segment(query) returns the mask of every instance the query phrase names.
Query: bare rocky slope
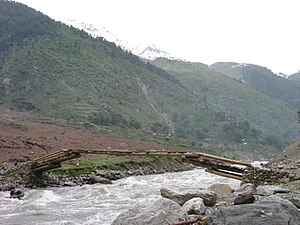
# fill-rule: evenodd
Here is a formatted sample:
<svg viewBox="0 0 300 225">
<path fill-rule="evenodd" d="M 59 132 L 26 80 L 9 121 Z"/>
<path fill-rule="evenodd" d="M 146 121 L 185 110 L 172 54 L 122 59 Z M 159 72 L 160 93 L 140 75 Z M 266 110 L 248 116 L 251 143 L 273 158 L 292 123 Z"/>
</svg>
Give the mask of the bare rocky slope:
<svg viewBox="0 0 300 225">
<path fill-rule="evenodd" d="M 280 159 L 284 159 L 284 158 L 295 161 L 300 160 L 300 140 L 297 141 L 288 147 L 281 155 Z"/>
</svg>

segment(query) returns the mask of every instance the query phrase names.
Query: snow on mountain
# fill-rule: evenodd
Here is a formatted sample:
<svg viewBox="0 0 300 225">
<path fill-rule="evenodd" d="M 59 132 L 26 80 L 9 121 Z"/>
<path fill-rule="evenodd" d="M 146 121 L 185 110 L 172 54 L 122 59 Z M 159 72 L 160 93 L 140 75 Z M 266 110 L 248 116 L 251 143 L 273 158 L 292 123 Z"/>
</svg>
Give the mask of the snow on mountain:
<svg viewBox="0 0 300 225">
<path fill-rule="evenodd" d="M 64 22 L 70 26 L 72 26 L 80 30 L 83 30 L 88 33 L 92 36 L 96 38 L 97 37 L 102 37 L 106 40 L 110 42 L 114 42 L 117 46 L 123 47 L 124 43 L 119 39 L 105 27 L 104 26 L 100 27 L 95 27 L 91 24 L 85 22 L 81 22 L 74 19 L 70 19 Z"/>
<path fill-rule="evenodd" d="M 280 72 L 279 73 L 275 73 L 277 76 L 282 77 L 287 79 L 289 76 L 289 75 L 284 74 Z"/>
<path fill-rule="evenodd" d="M 142 58 L 146 59 L 153 60 L 157 58 L 165 58 L 173 60 L 180 60 L 179 58 L 172 55 L 171 54 L 159 49 L 153 44 L 142 44 L 136 47 L 132 47 L 127 50 L 131 51 L 134 54 Z"/>
<path fill-rule="evenodd" d="M 237 68 L 242 68 L 250 65 L 247 64 L 245 63 L 237 63 L 231 66 L 232 69 Z"/>
<path fill-rule="evenodd" d="M 157 58 L 166 58 L 172 60 L 182 60 L 177 57 L 158 48 L 153 44 L 140 44 L 138 45 L 123 41 L 119 39 L 111 32 L 105 27 L 104 26 L 100 27 L 96 27 L 93 25 L 89 23 L 83 22 L 78 21 L 74 19 L 70 19 L 64 22 L 68 25 L 72 26 L 78 29 L 83 30 L 88 33 L 92 36 L 96 38 L 97 37 L 102 37 L 106 40 L 110 42 L 113 42 L 124 50 L 129 51 L 133 54 L 138 56 L 144 59 L 153 60 Z"/>
</svg>

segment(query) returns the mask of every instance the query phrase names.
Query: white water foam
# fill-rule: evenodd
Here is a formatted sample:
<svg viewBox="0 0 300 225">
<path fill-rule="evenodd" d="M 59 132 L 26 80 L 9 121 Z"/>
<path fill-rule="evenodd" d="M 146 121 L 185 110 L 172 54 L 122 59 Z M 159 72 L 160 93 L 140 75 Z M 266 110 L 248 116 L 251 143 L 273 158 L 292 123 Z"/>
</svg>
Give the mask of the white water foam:
<svg viewBox="0 0 300 225">
<path fill-rule="evenodd" d="M 9 192 L 0 193 L 0 224 L 12 225 L 14 224 L 23 225 L 34 224 L 38 225 L 43 224 L 50 225 L 75 225 L 79 224 L 86 225 L 98 224 L 105 225 L 109 225 L 120 213 L 124 212 L 133 206 L 136 206 L 149 203 L 161 198 L 160 191 L 161 187 L 167 185 L 178 185 L 182 184 L 193 187 L 194 186 L 205 188 L 214 183 L 222 183 L 229 184 L 234 190 L 239 186 L 240 181 L 226 178 L 207 173 L 202 169 L 194 169 L 196 170 L 182 172 L 143 176 L 134 176 L 115 181 L 109 185 L 100 184 L 79 186 L 75 187 L 50 188 L 48 189 L 26 190 L 26 194 L 24 200 L 8 199 Z"/>
<path fill-rule="evenodd" d="M 62 197 L 55 194 L 54 193 L 53 191 L 49 190 L 44 190 L 41 197 L 36 200 L 35 203 L 37 205 L 41 206 L 45 206 L 50 203 L 53 202 L 58 202 L 62 200 Z"/>
</svg>

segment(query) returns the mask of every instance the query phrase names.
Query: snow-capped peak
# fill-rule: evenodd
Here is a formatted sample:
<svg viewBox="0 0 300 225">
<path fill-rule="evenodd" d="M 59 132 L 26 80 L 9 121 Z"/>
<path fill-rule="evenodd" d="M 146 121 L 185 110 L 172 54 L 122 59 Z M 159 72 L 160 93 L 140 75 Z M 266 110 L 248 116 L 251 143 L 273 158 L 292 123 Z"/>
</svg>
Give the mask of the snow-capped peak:
<svg viewBox="0 0 300 225">
<path fill-rule="evenodd" d="M 275 74 L 277 75 L 277 76 L 285 78 L 288 78 L 289 75 L 284 74 L 280 72 Z"/>
<path fill-rule="evenodd" d="M 113 33 L 109 31 L 106 27 L 102 26 L 97 27 L 97 28 L 91 24 L 86 22 L 81 22 L 74 19 L 68 19 L 65 23 L 70 26 L 72 26 L 80 30 L 82 30 L 88 33 L 92 36 L 96 38 L 97 37 L 102 37 L 106 40 L 110 42 L 113 42 L 118 46 L 122 47 L 123 43 L 123 42 L 116 37 Z"/>
<path fill-rule="evenodd" d="M 153 44 L 141 44 L 135 47 L 131 47 L 130 49 L 127 49 L 132 52 L 134 54 L 142 58 L 146 59 L 153 60 L 157 58 L 165 58 L 173 60 L 181 60 L 177 57 L 172 55 L 171 54 L 159 49 Z"/>
<path fill-rule="evenodd" d="M 237 63 L 231 66 L 232 69 L 237 68 L 242 68 L 248 66 L 248 64 L 246 63 Z"/>
<path fill-rule="evenodd" d="M 88 33 L 92 36 L 96 38 L 97 37 L 102 37 L 106 40 L 110 42 L 113 42 L 124 50 L 131 52 L 131 53 L 140 57 L 144 59 L 153 60 L 157 58 L 165 58 L 173 60 L 180 60 L 179 58 L 159 49 L 153 44 L 149 44 L 143 43 L 138 45 L 123 41 L 119 39 L 111 32 L 105 27 L 103 26 L 96 27 L 93 25 L 89 23 L 78 21 L 75 19 L 70 19 L 64 22 L 68 25 L 72 26 L 78 29 L 83 30 Z"/>
</svg>

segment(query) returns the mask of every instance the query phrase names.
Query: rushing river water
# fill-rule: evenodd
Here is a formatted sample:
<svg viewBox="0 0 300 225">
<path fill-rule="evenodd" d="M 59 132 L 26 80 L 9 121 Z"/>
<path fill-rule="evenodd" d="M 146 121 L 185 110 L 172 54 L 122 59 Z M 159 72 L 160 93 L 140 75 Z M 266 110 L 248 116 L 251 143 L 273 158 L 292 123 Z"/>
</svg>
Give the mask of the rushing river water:
<svg viewBox="0 0 300 225">
<path fill-rule="evenodd" d="M 104 185 L 100 184 L 79 186 L 75 187 L 52 188 L 32 190 L 27 190 L 23 200 L 13 199 L 9 198 L 9 192 L 0 192 L 0 224 L 11 225 L 45 225 L 49 224 L 54 225 L 58 224 L 63 225 L 83 224 L 85 225 L 89 224 L 108 225 L 121 213 L 136 205 L 154 201 L 160 198 L 160 188 L 172 184 L 182 184 L 206 188 L 214 183 L 221 183 L 228 184 L 235 189 L 239 186 L 240 182 L 236 180 L 226 178 L 207 173 L 202 169 L 194 169 L 196 170 L 174 173 L 168 173 L 156 175 L 140 176 L 133 176 L 115 181 L 110 185 Z"/>
</svg>

